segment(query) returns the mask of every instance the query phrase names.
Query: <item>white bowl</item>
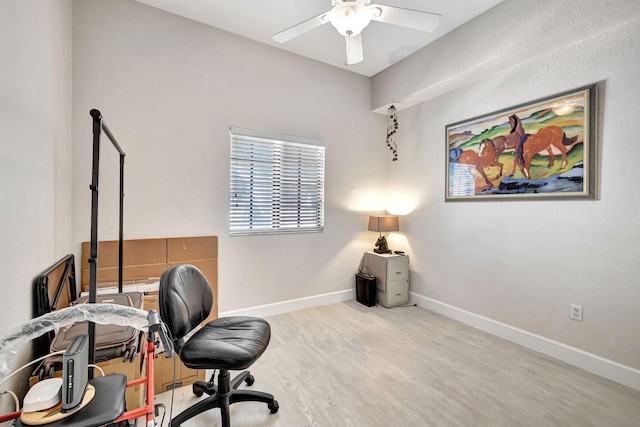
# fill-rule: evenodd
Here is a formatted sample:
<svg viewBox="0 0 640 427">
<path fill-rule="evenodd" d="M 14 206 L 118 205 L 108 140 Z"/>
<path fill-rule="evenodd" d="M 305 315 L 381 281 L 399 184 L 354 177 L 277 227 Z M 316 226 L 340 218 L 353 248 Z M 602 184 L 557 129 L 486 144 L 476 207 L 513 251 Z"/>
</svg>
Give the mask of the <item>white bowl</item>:
<svg viewBox="0 0 640 427">
<path fill-rule="evenodd" d="M 37 383 L 29 390 L 24 399 L 23 412 L 38 412 L 52 407 L 61 402 L 61 389 L 63 381 L 62 378 L 50 378 Z"/>
</svg>

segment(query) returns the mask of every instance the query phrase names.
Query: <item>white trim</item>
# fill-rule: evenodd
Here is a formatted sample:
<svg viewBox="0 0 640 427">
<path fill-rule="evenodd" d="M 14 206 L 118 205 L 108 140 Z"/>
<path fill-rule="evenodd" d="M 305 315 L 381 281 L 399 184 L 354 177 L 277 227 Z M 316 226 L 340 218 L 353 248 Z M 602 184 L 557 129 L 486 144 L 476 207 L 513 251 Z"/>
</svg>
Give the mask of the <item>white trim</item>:
<svg viewBox="0 0 640 427">
<path fill-rule="evenodd" d="M 229 130 L 231 135 L 250 137 L 264 140 L 284 142 L 307 145 L 312 145 L 320 147 L 326 147 L 322 140 L 300 136 L 277 133 L 268 131 L 231 126 Z"/>
<path fill-rule="evenodd" d="M 225 312 L 220 313 L 219 317 L 232 316 L 245 316 L 266 317 L 285 313 L 302 309 L 314 307 L 329 304 L 342 302 L 355 299 L 355 289 L 345 290 L 286 301 L 263 305 Z"/>
<path fill-rule="evenodd" d="M 419 306 L 507 340 L 544 354 L 602 377 L 640 391 L 640 370 L 630 367 L 579 349 L 493 320 L 415 293 L 410 292 L 410 301 Z"/>
</svg>

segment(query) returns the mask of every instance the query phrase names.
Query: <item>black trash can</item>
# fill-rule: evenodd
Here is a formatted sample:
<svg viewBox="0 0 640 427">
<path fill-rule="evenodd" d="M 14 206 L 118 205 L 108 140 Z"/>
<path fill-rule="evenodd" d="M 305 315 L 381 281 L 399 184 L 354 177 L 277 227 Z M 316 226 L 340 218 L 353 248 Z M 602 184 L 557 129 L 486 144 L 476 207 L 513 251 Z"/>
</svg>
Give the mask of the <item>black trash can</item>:
<svg viewBox="0 0 640 427">
<path fill-rule="evenodd" d="M 356 285 L 356 298 L 358 302 L 369 307 L 374 306 L 376 303 L 377 292 L 376 285 L 376 280 L 375 276 L 365 273 L 355 273 Z"/>
</svg>

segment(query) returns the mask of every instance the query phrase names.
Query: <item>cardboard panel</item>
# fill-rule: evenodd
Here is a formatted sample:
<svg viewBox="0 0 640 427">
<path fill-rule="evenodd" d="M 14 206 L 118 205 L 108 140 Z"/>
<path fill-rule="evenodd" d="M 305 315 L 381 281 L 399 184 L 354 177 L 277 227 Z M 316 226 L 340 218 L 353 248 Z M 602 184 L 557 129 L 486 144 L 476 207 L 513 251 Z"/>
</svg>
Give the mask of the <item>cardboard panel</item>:
<svg viewBox="0 0 640 427">
<path fill-rule="evenodd" d="M 123 267 L 123 284 L 128 281 L 130 283 L 134 283 L 136 278 L 145 280 L 152 277 L 160 277 L 162 273 L 168 268 L 166 264 L 160 264 L 142 265 Z M 118 278 L 118 267 L 101 268 L 101 262 L 99 259 L 98 278 L 98 282 L 99 284 L 107 282 L 117 282 Z M 82 269 L 81 278 L 82 283 L 81 288 L 84 291 L 88 291 L 90 278 L 89 269 Z"/>
<path fill-rule="evenodd" d="M 123 362 L 121 358 L 113 359 L 97 364 L 99 366 L 103 369 L 106 375 L 117 373 L 126 375 L 128 381 L 140 378 L 145 374 L 146 364 L 145 355 L 138 353 L 132 362 Z M 136 385 L 138 386 L 128 387 L 125 394 L 126 402 L 126 406 L 128 410 L 135 409 L 141 407 L 144 397 L 144 385 Z"/>
<path fill-rule="evenodd" d="M 127 240 L 123 241 L 123 265 L 127 266 L 166 263 L 166 239 L 141 239 L 139 240 Z M 118 267 L 118 241 L 100 241 L 98 245 L 98 267 L 103 268 Z M 89 269 L 88 260 L 90 256 L 90 242 L 82 242 L 82 269 Z"/>
<path fill-rule="evenodd" d="M 113 282 L 98 282 L 98 288 L 117 288 L 118 286 L 117 280 Z M 132 285 L 136 284 L 137 283 L 133 280 L 123 280 L 123 286 Z M 84 292 L 88 291 L 89 284 L 87 282 L 86 284 L 82 284 L 81 290 Z M 84 270 L 82 273 L 86 275 L 88 281 L 89 270 Z"/>
<path fill-rule="evenodd" d="M 206 236 L 202 237 L 171 238 L 167 239 L 167 263 L 192 263 L 197 260 L 218 258 L 218 245 L 217 236 Z"/>
<path fill-rule="evenodd" d="M 139 284 L 149 284 L 158 283 L 160 280 L 160 276 L 156 276 L 158 277 L 149 277 L 137 279 L 134 280 L 134 283 Z"/>
<path fill-rule="evenodd" d="M 144 310 L 148 311 L 155 310 L 159 313 L 160 312 L 159 307 L 159 296 L 157 293 L 153 293 L 144 296 Z"/>
<path fill-rule="evenodd" d="M 155 395 L 172 389 L 174 377 L 174 358 L 166 359 L 162 353 L 155 361 L 154 389 Z M 191 384 L 196 381 L 205 381 L 206 370 L 195 370 L 188 368 L 182 363 L 177 355 L 175 356 L 175 387 L 181 387 Z"/>
</svg>

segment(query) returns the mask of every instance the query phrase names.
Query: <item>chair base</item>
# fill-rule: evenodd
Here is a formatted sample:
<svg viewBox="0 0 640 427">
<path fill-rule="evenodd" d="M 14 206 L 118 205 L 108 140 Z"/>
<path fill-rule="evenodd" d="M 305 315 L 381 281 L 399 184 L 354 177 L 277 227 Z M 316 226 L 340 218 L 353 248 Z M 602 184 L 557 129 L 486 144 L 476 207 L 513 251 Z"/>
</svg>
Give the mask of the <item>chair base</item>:
<svg viewBox="0 0 640 427">
<path fill-rule="evenodd" d="M 268 407 L 272 413 L 276 413 L 279 408 L 279 404 L 271 394 L 263 392 L 251 390 L 237 390 L 242 382 L 246 382 L 249 386 L 253 384 L 254 378 L 249 371 L 242 372 L 231 380 L 229 370 L 220 370 L 218 377 L 218 383 L 216 386 L 214 382 L 215 371 L 209 382 L 198 381 L 193 384 L 193 393 L 199 397 L 205 393 L 210 396 L 205 399 L 200 401 L 185 410 L 171 420 L 170 427 L 179 427 L 182 423 L 203 412 L 215 408 L 220 408 L 221 414 L 222 427 L 230 427 L 230 418 L 229 413 L 230 405 L 237 402 L 245 402 L 250 401 L 267 403 Z"/>
</svg>

